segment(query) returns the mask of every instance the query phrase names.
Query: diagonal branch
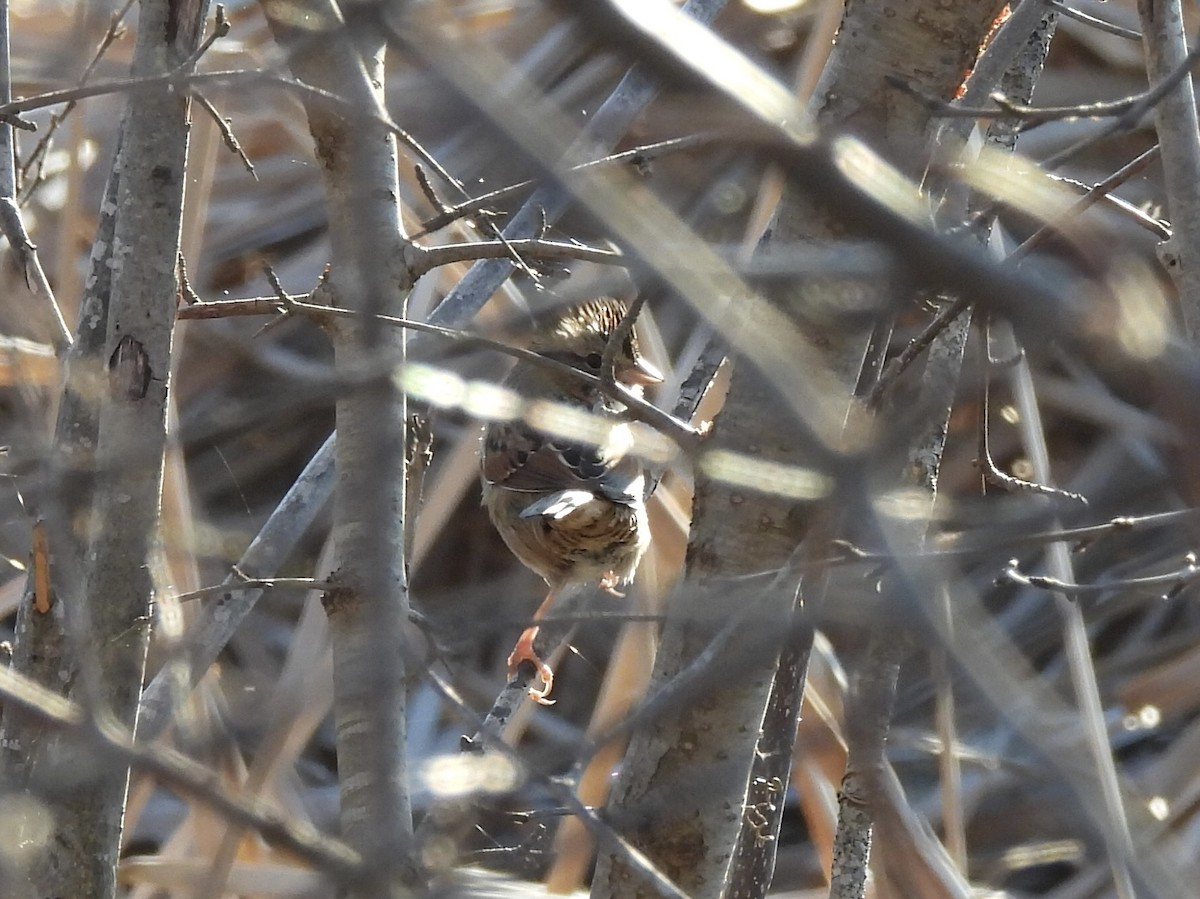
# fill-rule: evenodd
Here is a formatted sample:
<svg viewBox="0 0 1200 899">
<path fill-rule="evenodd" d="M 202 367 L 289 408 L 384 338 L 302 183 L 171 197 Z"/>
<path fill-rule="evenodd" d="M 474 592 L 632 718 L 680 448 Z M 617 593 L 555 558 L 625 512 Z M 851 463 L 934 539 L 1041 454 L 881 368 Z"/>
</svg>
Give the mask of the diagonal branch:
<svg viewBox="0 0 1200 899">
<path fill-rule="evenodd" d="M 296 854 L 332 877 L 346 883 L 359 882 L 364 876 L 360 857 L 345 844 L 324 836 L 260 800 L 248 799 L 227 790 L 220 774 L 205 768 L 176 750 L 135 742 L 129 732 L 112 722 L 92 719 L 82 707 L 5 667 L 0 667 L 0 704 L 39 721 L 53 730 L 67 732 L 122 764 L 150 773 L 178 791 L 211 807 L 232 822 L 257 830 L 269 842 Z"/>
</svg>

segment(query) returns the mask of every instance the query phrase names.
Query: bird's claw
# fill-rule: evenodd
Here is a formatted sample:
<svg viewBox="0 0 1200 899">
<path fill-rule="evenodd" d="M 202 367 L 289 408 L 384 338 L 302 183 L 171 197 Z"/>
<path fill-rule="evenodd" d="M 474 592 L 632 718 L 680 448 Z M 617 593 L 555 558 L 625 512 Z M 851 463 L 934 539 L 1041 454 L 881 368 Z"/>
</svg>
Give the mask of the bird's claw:
<svg viewBox="0 0 1200 899">
<path fill-rule="evenodd" d="M 547 706 L 555 704 L 555 700 L 547 699 L 553 687 L 554 675 L 553 669 L 540 658 L 533 649 L 533 641 L 537 628 L 529 628 L 521 637 L 507 660 L 508 673 L 510 680 L 518 675 L 521 664 L 528 662 L 534 667 L 537 677 L 544 685 L 539 689 L 532 686 L 528 688 L 528 696 L 538 704 Z"/>
</svg>

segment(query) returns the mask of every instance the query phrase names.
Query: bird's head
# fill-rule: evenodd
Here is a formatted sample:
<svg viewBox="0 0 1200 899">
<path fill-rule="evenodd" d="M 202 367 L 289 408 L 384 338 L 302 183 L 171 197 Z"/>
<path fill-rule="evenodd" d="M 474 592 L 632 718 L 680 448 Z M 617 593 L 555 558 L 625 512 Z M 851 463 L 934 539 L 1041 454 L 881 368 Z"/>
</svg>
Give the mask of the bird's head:
<svg viewBox="0 0 1200 899">
<path fill-rule="evenodd" d="M 612 336 L 626 315 L 628 307 L 623 301 L 604 296 L 572 307 L 553 315 L 530 343 L 530 349 L 591 374 L 600 376 L 604 352 Z M 640 353 L 636 328 L 628 333 L 618 347 L 614 361 L 614 371 L 617 381 L 630 386 L 639 386 L 660 383 L 663 379 L 661 372 Z"/>
</svg>

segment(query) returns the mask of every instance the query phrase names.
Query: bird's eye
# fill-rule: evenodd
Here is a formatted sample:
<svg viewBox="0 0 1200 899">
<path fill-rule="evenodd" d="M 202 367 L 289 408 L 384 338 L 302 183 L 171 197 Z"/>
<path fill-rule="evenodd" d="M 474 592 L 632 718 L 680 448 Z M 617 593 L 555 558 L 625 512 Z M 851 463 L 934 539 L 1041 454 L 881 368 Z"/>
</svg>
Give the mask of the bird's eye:
<svg viewBox="0 0 1200 899">
<path fill-rule="evenodd" d="M 598 353 L 591 353 L 584 359 L 589 368 L 596 370 L 600 369 L 602 362 L 602 355 Z"/>
</svg>

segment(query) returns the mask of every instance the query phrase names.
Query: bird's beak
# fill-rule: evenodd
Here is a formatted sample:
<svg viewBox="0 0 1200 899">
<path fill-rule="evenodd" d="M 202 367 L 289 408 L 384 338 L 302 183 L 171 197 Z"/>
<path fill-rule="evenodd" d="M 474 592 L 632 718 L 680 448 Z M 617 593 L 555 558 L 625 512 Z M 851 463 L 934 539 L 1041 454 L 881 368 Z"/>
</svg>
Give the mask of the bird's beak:
<svg viewBox="0 0 1200 899">
<path fill-rule="evenodd" d="M 665 379 L 661 371 L 644 357 L 639 356 L 634 364 L 620 365 L 616 374 L 617 380 L 628 385 L 639 385 L 644 386 L 662 383 Z"/>
</svg>

